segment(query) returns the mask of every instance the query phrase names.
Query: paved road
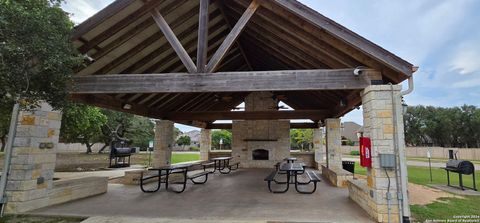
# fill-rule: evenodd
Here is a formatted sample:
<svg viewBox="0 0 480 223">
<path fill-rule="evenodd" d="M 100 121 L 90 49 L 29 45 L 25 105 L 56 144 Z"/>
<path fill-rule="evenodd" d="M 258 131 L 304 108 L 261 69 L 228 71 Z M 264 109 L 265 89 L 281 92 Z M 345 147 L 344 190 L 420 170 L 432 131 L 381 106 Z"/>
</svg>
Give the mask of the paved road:
<svg viewBox="0 0 480 223">
<path fill-rule="evenodd" d="M 429 166 L 429 162 L 419 161 L 408 160 L 407 163 L 408 166 L 428 167 Z M 432 162 L 431 165 L 435 168 L 445 167 L 445 163 L 436 162 Z M 355 158 L 349 157 L 347 158 L 343 158 L 343 160 L 350 161 L 360 162 L 359 158 Z M 480 165 L 478 164 L 474 164 L 475 168 L 475 170 L 480 170 Z"/>
</svg>

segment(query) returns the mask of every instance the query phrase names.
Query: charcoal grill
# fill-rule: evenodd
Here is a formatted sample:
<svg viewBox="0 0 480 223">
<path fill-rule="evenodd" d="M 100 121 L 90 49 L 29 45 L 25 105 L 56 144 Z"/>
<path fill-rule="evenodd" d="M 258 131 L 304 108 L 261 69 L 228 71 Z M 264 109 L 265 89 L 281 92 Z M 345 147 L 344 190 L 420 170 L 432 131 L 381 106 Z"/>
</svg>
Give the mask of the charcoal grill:
<svg viewBox="0 0 480 223">
<path fill-rule="evenodd" d="M 475 168 L 472 162 L 466 160 L 448 159 L 450 160 L 446 163 L 446 167 L 441 169 L 446 170 L 447 174 L 447 185 L 451 187 L 459 188 L 463 190 L 465 190 L 465 188 L 471 189 L 477 191 L 475 179 Z M 451 185 L 450 182 L 450 172 L 458 173 L 459 177 L 459 187 Z M 463 185 L 463 179 L 462 175 L 472 175 L 473 179 L 473 187 L 468 187 Z"/>
<path fill-rule="evenodd" d="M 132 151 L 132 148 L 119 148 L 113 147 L 111 148 L 110 157 L 110 165 L 109 163 L 110 168 L 129 167 L 130 165 L 130 159 Z M 112 162 L 113 160 L 113 164 Z"/>
</svg>

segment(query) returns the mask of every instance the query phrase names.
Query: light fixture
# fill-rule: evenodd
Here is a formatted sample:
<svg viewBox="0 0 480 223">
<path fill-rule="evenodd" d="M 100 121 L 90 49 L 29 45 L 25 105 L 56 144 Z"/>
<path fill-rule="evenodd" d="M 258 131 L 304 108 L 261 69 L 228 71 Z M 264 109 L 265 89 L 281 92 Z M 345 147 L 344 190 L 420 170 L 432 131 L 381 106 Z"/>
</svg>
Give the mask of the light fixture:
<svg viewBox="0 0 480 223">
<path fill-rule="evenodd" d="M 346 105 L 346 100 L 345 99 L 341 99 L 340 102 L 340 107 L 345 107 Z"/>
<path fill-rule="evenodd" d="M 131 110 L 132 109 L 132 105 L 127 103 L 123 103 L 125 104 L 122 104 L 122 109 L 127 110 Z"/>
<path fill-rule="evenodd" d="M 402 114 L 405 115 L 406 114 L 408 110 L 408 106 L 403 98 L 402 99 Z"/>
</svg>

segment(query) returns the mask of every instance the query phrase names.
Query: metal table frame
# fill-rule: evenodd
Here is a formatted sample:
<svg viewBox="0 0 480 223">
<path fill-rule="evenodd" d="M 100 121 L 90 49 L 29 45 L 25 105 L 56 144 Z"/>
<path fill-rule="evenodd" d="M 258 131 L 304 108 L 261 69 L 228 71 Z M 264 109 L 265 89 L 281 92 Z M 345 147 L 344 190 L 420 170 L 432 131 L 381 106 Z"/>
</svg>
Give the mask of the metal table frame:
<svg viewBox="0 0 480 223">
<path fill-rule="evenodd" d="M 182 190 L 179 191 L 171 190 L 177 193 L 181 193 L 185 190 L 187 181 L 187 176 L 188 168 L 196 164 L 182 164 L 180 165 L 171 165 L 163 166 L 156 168 L 150 168 L 149 171 L 158 171 L 158 176 L 151 177 L 153 178 L 158 177 L 157 186 L 154 190 L 146 190 L 143 186 L 143 181 L 141 178 L 140 187 L 142 191 L 142 192 L 149 193 L 153 193 L 159 191 L 162 183 L 165 184 L 165 188 L 168 192 L 169 190 L 169 176 L 172 174 L 182 174 L 183 176 L 183 181 L 179 182 L 173 182 L 170 184 L 181 184 L 183 185 Z M 164 180 L 162 180 L 163 175 L 164 176 Z"/>
<path fill-rule="evenodd" d="M 232 161 L 233 157 L 216 157 L 218 158 L 213 158 L 210 160 L 214 162 L 214 168 L 212 172 L 213 173 L 217 170 L 222 174 L 227 174 L 231 172 L 231 169 L 229 165 L 231 159 Z M 228 171 L 223 171 L 226 169 L 228 169 Z"/>
</svg>

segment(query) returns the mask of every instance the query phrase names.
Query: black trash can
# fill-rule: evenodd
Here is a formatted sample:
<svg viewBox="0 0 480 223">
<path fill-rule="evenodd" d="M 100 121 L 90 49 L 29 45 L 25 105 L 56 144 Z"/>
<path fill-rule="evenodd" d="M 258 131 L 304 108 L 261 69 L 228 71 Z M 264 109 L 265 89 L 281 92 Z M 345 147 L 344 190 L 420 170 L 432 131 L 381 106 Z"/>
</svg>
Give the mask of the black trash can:
<svg viewBox="0 0 480 223">
<path fill-rule="evenodd" d="M 354 174 L 355 162 L 353 161 L 342 161 L 342 168 L 347 171 L 352 173 L 353 174 Z"/>
</svg>

